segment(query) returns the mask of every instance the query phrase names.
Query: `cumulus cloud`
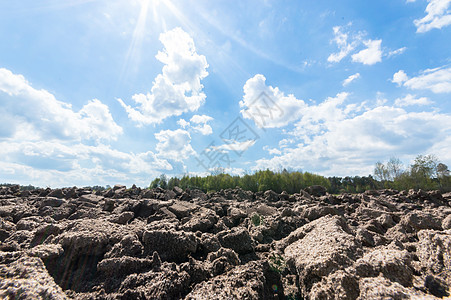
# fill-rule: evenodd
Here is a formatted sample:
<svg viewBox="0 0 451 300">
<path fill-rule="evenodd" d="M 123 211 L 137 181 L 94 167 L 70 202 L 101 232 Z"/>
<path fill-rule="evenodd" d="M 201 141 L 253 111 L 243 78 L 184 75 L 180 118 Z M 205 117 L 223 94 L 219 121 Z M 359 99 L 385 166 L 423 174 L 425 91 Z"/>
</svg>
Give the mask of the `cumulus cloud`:
<svg viewBox="0 0 451 300">
<path fill-rule="evenodd" d="M 86 145 L 79 143 L 72 144 L 59 140 L 37 141 L 22 141 L 7 139 L 0 142 L 1 169 L 5 168 L 9 172 L 0 174 L 0 182 L 10 182 L 15 180 L 25 183 L 41 186 L 51 185 L 52 187 L 71 186 L 76 185 L 80 186 L 96 184 L 103 185 L 117 183 L 147 185 L 150 177 L 157 176 L 161 170 L 171 170 L 172 166 L 165 160 L 157 157 L 157 155 L 150 151 L 136 154 L 123 152 L 113 149 L 108 145 L 101 144 L 94 146 Z M 133 173 L 133 179 L 129 177 Z"/>
<path fill-rule="evenodd" d="M 397 98 L 395 101 L 395 106 L 402 107 L 417 105 L 420 106 L 432 104 L 432 101 L 425 97 L 416 98 L 416 96 L 414 95 L 409 94 L 402 98 Z"/>
<path fill-rule="evenodd" d="M 234 152 L 242 153 L 251 147 L 256 143 L 256 140 L 250 139 L 249 140 L 241 141 L 230 141 L 230 143 L 228 143 L 217 146 L 212 145 L 209 149 L 212 151 L 225 152 L 236 151 Z"/>
<path fill-rule="evenodd" d="M 295 139 L 291 138 L 285 138 L 281 140 L 280 139 L 279 144 L 278 142 L 280 148 L 285 148 L 289 146 L 291 144 L 295 143 Z"/>
<path fill-rule="evenodd" d="M 408 80 L 408 76 L 407 75 L 403 70 L 400 70 L 394 74 L 393 77 L 392 82 L 397 84 L 399 86 L 403 84 L 404 82 Z"/>
<path fill-rule="evenodd" d="M 253 120 L 258 127 L 263 128 L 276 128 L 285 126 L 298 119 L 306 105 L 304 101 L 296 99 L 293 95 L 286 95 L 277 88 L 266 85 L 266 79 L 262 74 L 258 74 L 246 81 L 243 89 L 244 93 L 243 99 L 238 103 L 242 109 L 240 111 L 244 118 Z"/>
<path fill-rule="evenodd" d="M 286 126 L 300 120 L 303 126 L 303 130 L 308 130 L 311 128 L 316 130 L 320 127 L 314 126 L 310 126 L 310 122 L 317 123 L 324 119 L 330 120 L 334 120 L 341 117 L 341 114 L 337 114 L 334 107 L 343 103 L 349 94 L 344 92 L 336 95 L 336 97 L 330 97 L 318 105 L 309 105 L 292 95 L 287 96 L 276 87 L 266 86 L 266 79 L 262 74 L 258 74 L 248 80 L 244 86 L 244 94 L 243 99 L 240 103 L 240 106 L 245 108 L 240 111 L 244 118 L 253 120 L 256 125 L 261 128 L 278 128 Z M 352 105 L 348 107 L 347 112 L 359 108 Z"/>
<path fill-rule="evenodd" d="M 295 147 L 281 149 L 282 153 L 271 158 L 258 160 L 254 169 L 270 168 L 276 170 L 282 167 L 309 170 L 315 169 L 320 173 L 327 176 L 367 175 L 372 173 L 375 161 L 380 160 L 392 155 L 401 153 L 407 156 L 411 156 L 420 153 L 430 153 L 434 145 L 447 138 L 451 129 L 451 116 L 434 112 L 412 113 L 400 108 L 384 106 L 370 109 L 359 115 L 349 116 L 333 122 L 329 122 L 322 130 L 312 131 L 309 139 L 300 139 Z M 336 107 L 337 113 L 342 115 L 343 109 Z"/>
<path fill-rule="evenodd" d="M 330 97 L 318 104 L 311 104 L 304 107 L 292 130 L 284 131 L 289 136 L 281 140 L 278 147 L 274 148 L 264 147 L 273 157 L 257 160 L 254 169 L 264 169 L 269 168 L 275 170 L 283 168 L 314 170 L 326 176 L 366 175 L 372 173 L 375 162 L 390 156 L 401 154 L 408 159 L 419 153 L 429 153 L 436 148 L 438 152 L 433 152 L 438 155 L 444 147 L 434 146 L 439 144 L 451 134 L 451 115 L 433 111 L 411 112 L 406 109 L 412 105 L 425 105 L 431 102 L 425 97 L 418 98 L 411 95 L 395 100 L 395 106 L 389 106 L 381 102 L 374 107 L 366 103 L 349 103 L 349 93 L 340 93 L 333 97 Z"/>
<path fill-rule="evenodd" d="M 359 62 L 366 65 L 372 65 L 374 64 L 382 61 L 382 53 L 381 46 L 382 40 L 368 40 L 363 42 L 367 48 L 357 53 L 352 55 L 352 61 L 357 62 Z"/>
<path fill-rule="evenodd" d="M 430 69 L 423 71 L 419 76 L 410 78 L 407 75 L 402 69 L 393 75 L 393 82 L 406 87 L 410 89 L 419 90 L 429 90 L 435 93 L 451 93 L 451 67 L 439 67 L 441 68 Z"/>
<path fill-rule="evenodd" d="M 343 86 L 347 86 L 349 84 L 353 81 L 359 78 L 360 78 L 360 73 L 356 73 L 356 74 L 351 75 L 346 79 L 343 81 Z"/>
<path fill-rule="evenodd" d="M 346 118 L 346 116 L 351 114 L 355 111 L 359 111 L 360 107 L 353 104 L 348 105 L 342 109 L 337 108 L 342 105 L 349 95 L 348 93 L 342 92 L 333 97 L 329 97 L 324 101 L 317 105 L 312 105 L 305 108 L 302 116 L 299 121 L 295 125 L 295 130 L 291 133 L 300 139 L 308 142 L 311 138 L 311 136 L 321 134 L 329 130 L 336 123 Z"/>
<path fill-rule="evenodd" d="M 211 126 L 207 123 L 213 120 L 213 118 L 209 116 L 205 115 L 194 115 L 190 120 L 191 124 L 196 124 L 191 126 L 194 131 L 200 132 L 203 135 L 209 135 L 213 133 Z"/>
<path fill-rule="evenodd" d="M 189 126 L 190 126 L 190 122 L 189 122 L 184 119 L 181 119 L 177 121 L 177 124 L 181 126 L 181 127 L 185 129 L 186 128 Z"/>
<path fill-rule="evenodd" d="M 209 116 L 205 115 L 195 115 L 189 120 L 193 123 L 198 124 L 204 124 L 208 122 L 213 120 L 213 118 Z"/>
<path fill-rule="evenodd" d="M 345 32 L 346 27 L 340 26 L 333 27 L 334 37 L 332 40 L 338 47 L 340 51 L 339 52 L 330 54 L 327 60 L 332 63 L 338 63 L 353 52 L 363 44 L 367 48 L 351 55 L 352 61 L 368 65 L 372 65 L 382 61 L 383 52 L 381 48 L 382 39 L 374 40 L 369 39 L 364 41 L 362 38 L 368 33 L 364 32 L 354 33 Z M 386 54 L 390 56 L 404 52 L 406 48 L 401 48 Z"/>
<path fill-rule="evenodd" d="M 205 115 L 195 115 L 190 119 L 190 123 L 184 119 L 180 119 L 177 123 L 179 125 L 183 128 L 190 129 L 203 135 L 209 135 L 213 133 L 212 127 L 208 124 L 207 125 L 208 122 L 213 120 L 213 118 L 209 116 Z"/>
<path fill-rule="evenodd" d="M 414 23 L 417 28 L 417 33 L 424 33 L 429 31 L 435 28 L 440 29 L 447 26 L 451 24 L 451 12 L 449 8 L 451 3 L 451 0 L 428 0 L 429 4 L 427 6 L 425 10 L 426 16 L 420 19 L 414 20 Z"/>
<path fill-rule="evenodd" d="M 164 47 L 164 51 L 159 51 L 156 57 L 159 61 L 163 63 L 162 73 L 156 76 L 150 93 L 144 94 L 136 94 L 131 97 L 137 106 L 133 107 L 125 103 L 122 99 L 118 99 L 119 103 L 124 107 L 127 112 L 130 119 L 141 125 L 160 123 L 165 119 L 172 116 L 178 116 L 186 112 L 193 112 L 198 110 L 200 106 L 204 104 L 206 97 L 202 90 L 203 86 L 200 81 L 208 75 L 207 69 L 208 65 L 205 56 L 198 54 L 193 40 L 188 33 L 187 33 L 180 28 L 176 28 L 160 35 L 160 40 Z"/>
<path fill-rule="evenodd" d="M 263 150 L 267 151 L 270 155 L 278 155 L 282 154 L 282 151 L 276 148 L 270 148 L 269 146 L 265 146 L 264 145 Z"/>
<path fill-rule="evenodd" d="M 77 112 L 73 110 L 70 104 L 57 100 L 54 95 L 43 89 L 38 90 L 32 87 L 30 83 L 21 75 L 15 74 L 4 68 L 0 68 L 0 94 L 2 94 L 2 110 L 3 114 L 2 119 L 13 121 L 9 125 L 5 124 L 0 124 L 12 128 L 9 132 L 2 132 L 8 137 L 14 136 L 23 138 L 27 136 L 31 139 L 51 138 L 85 140 L 89 139 L 98 140 L 116 140 L 118 136 L 122 134 L 123 130 L 113 119 L 108 107 L 97 99 L 92 100 L 87 104 L 83 106 L 81 110 Z"/>
<path fill-rule="evenodd" d="M 192 155 L 196 154 L 191 145 L 191 137 L 188 131 L 180 129 L 175 130 L 163 130 L 155 134 L 155 138 L 159 141 L 156 147 L 158 157 L 172 160 L 177 162 L 181 162 L 186 159 Z"/>
<path fill-rule="evenodd" d="M 327 60 L 330 62 L 334 62 L 335 63 L 339 62 L 344 58 L 352 51 L 353 51 L 357 44 L 354 37 L 350 38 L 353 40 L 349 41 L 349 34 L 345 32 L 343 32 L 343 27 L 339 26 L 335 26 L 334 28 L 333 26 L 334 37 L 332 41 L 337 44 L 338 47 L 340 51 L 338 53 L 334 53 L 330 54 Z"/>
<path fill-rule="evenodd" d="M 114 121 L 107 105 L 96 99 L 90 101 L 76 112 L 70 104 L 58 100 L 49 91 L 34 88 L 22 75 L 17 75 L 2 67 L 0 71 L 0 115 L 0 170 L 0 182 L 17 182 L 42 186 L 50 185 L 54 187 L 70 186 L 101 185 L 120 183 L 127 184 L 135 183 L 144 186 L 148 185 L 149 179 L 173 168 L 167 160 L 151 151 L 136 153 L 129 153 L 114 149 L 106 143 L 117 138 L 123 133 L 123 129 Z"/>
</svg>

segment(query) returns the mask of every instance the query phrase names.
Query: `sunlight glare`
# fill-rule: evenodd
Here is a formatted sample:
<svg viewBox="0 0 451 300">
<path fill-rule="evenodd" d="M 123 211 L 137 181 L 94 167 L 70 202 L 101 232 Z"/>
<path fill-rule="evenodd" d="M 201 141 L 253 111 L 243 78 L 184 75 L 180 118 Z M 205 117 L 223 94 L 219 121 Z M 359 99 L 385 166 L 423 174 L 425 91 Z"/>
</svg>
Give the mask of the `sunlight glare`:
<svg viewBox="0 0 451 300">
<path fill-rule="evenodd" d="M 133 32 L 132 40 L 126 55 L 125 61 L 122 69 L 121 76 L 120 75 L 121 81 L 126 75 L 130 67 L 135 67 L 139 64 L 140 54 L 142 46 L 143 39 L 146 31 L 146 26 L 149 7 L 151 0 L 139 0 L 141 6 L 137 22 L 135 28 Z"/>
<path fill-rule="evenodd" d="M 140 6 L 138 19 L 135 26 L 131 42 L 128 50 L 125 59 L 120 78 L 121 82 L 125 78 L 130 71 L 136 71 L 139 66 L 141 50 L 144 38 L 152 28 L 154 31 L 163 32 L 167 32 L 166 18 L 168 14 L 175 17 L 180 23 L 189 28 L 192 28 L 191 24 L 179 9 L 169 0 L 138 0 L 137 3 Z M 147 19 L 151 19 L 153 25 L 151 28 Z"/>
</svg>

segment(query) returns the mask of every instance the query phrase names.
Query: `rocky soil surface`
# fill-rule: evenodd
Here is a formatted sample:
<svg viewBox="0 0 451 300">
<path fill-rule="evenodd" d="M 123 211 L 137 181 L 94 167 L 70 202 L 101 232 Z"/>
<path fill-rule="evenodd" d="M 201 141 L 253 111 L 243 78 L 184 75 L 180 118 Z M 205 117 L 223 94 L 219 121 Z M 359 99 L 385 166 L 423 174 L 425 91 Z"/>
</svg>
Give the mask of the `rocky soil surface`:
<svg viewBox="0 0 451 300">
<path fill-rule="evenodd" d="M 235 189 L 206 194 L 198 190 L 174 190 L 128 188 L 118 185 L 103 193 L 81 188 L 47 189 L 21 193 L 17 187 L 0 188 L 0 298 L 13 299 L 316 299 L 435 299 L 449 296 L 451 281 L 451 194 L 419 191 L 400 192 L 391 190 L 369 191 L 362 194 L 328 195 L 323 188 L 317 186 L 293 195 L 272 192 L 256 193 Z"/>
</svg>

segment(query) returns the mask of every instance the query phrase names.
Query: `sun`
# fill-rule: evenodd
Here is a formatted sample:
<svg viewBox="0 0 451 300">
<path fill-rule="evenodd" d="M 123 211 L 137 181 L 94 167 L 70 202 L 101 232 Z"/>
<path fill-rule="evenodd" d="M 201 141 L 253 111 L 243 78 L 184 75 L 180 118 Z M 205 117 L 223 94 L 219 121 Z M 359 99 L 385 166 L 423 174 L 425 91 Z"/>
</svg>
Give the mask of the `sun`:
<svg viewBox="0 0 451 300">
<path fill-rule="evenodd" d="M 152 30 L 162 33 L 167 31 L 167 17 L 175 18 L 177 22 L 185 27 L 190 28 L 191 24 L 177 6 L 173 4 L 171 0 L 138 0 L 137 3 L 139 6 L 138 14 L 136 24 L 134 28 L 132 38 L 125 59 L 121 74 L 121 81 L 131 69 L 139 67 L 141 48 L 142 50 L 143 41 L 146 35 Z"/>
</svg>

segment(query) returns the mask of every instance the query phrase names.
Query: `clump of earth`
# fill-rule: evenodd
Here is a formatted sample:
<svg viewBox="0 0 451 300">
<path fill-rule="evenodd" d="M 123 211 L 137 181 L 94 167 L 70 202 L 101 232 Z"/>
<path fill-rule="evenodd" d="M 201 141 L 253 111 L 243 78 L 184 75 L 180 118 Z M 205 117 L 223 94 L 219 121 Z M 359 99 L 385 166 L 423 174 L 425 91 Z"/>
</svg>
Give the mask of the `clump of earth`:
<svg viewBox="0 0 451 300">
<path fill-rule="evenodd" d="M 172 190 L 131 188 L 117 185 L 113 189 L 98 192 L 85 188 L 43 189 L 21 192 L 17 186 L 0 188 L 0 298 L 13 299 L 439 299 L 449 296 L 451 283 L 451 194 L 438 192 L 381 190 L 355 194 L 329 195 L 321 186 L 314 186 L 293 195 L 270 191 L 254 193 L 236 188 L 207 194 L 199 190 L 183 190 L 177 187 Z"/>
</svg>

